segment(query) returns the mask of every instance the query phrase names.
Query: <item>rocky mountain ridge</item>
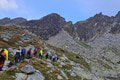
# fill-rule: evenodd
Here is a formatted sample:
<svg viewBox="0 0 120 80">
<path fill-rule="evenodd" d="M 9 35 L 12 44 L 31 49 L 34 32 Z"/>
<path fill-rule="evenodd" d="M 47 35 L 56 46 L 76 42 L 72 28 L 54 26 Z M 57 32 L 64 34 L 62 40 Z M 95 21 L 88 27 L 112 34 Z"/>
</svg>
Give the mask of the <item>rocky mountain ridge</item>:
<svg viewBox="0 0 120 80">
<path fill-rule="evenodd" d="M 6 18 L 0 19 L 0 25 L 13 25 L 25 22 L 28 20 L 21 17 L 16 18 L 12 19 L 11 19 L 7 17 Z"/>
<path fill-rule="evenodd" d="M 51 37 L 56 35 L 57 34 L 63 29 L 69 33 L 72 37 L 79 41 L 89 41 L 93 40 L 97 37 L 98 37 L 103 34 L 108 30 L 110 29 L 110 33 L 119 33 L 120 13 L 119 11 L 118 14 L 114 16 L 108 17 L 110 16 L 104 15 L 101 13 L 97 14 L 94 16 L 84 21 L 79 21 L 74 24 L 73 25 L 72 21 L 67 22 L 65 19 L 66 18 L 61 17 L 59 14 L 53 13 L 41 18 L 42 19 L 35 20 L 31 20 L 27 21 L 26 19 L 22 18 L 17 18 L 13 19 L 7 18 L 1 19 L 0 22 L 1 25 L 10 24 L 19 25 L 23 26 L 23 29 L 26 29 L 35 34 L 41 37 L 42 39 L 47 40 Z"/>
</svg>

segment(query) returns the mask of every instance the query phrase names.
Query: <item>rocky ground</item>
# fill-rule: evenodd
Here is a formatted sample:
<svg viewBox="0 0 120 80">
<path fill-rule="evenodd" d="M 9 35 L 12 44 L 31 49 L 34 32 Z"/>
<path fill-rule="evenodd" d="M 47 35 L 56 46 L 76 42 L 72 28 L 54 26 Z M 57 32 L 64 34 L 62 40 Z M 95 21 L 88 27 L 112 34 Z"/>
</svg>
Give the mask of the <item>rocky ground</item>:
<svg viewBox="0 0 120 80">
<path fill-rule="evenodd" d="M 120 59 L 120 55 L 119 57 L 120 53 L 119 54 L 120 50 L 120 46 L 119 48 L 120 45 L 118 44 L 120 40 L 119 41 L 120 37 L 119 39 L 119 34 L 115 35 L 109 33 L 109 31 L 105 34 L 100 37 L 97 37 L 94 41 L 87 43 L 88 42 L 83 42 L 79 41 L 79 42 L 72 38 L 67 32 L 63 31 L 61 32 L 55 36 L 50 38 L 47 42 L 46 40 L 47 43 L 52 45 L 55 46 L 59 47 L 68 51 L 70 51 L 77 54 L 80 54 L 78 55 L 83 57 L 81 58 L 85 60 L 88 65 L 85 65 L 86 68 L 87 66 L 88 71 L 83 71 L 85 70 L 81 71 L 81 69 L 79 72 L 77 69 L 76 73 L 78 71 L 79 73 L 79 75 L 83 76 L 88 79 L 97 80 L 119 80 L 120 78 L 119 76 L 120 72 L 120 63 L 119 65 Z M 86 62 L 80 64 L 80 65 L 84 64 Z"/>
<path fill-rule="evenodd" d="M 49 40 L 45 41 L 41 40 L 41 38 L 30 32 L 22 27 L 18 25 L 14 25 L 12 26 L 0 26 L 0 48 L 9 48 L 10 52 L 15 52 L 14 51 L 15 49 L 23 47 L 26 47 L 27 49 L 31 47 L 32 49 L 36 48 L 38 49 L 43 48 L 49 50 L 55 51 L 61 55 L 61 59 L 57 62 L 51 62 L 50 60 L 42 59 L 44 60 L 37 59 L 39 58 L 26 59 L 21 63 L 20 63 L 16 66 L 10 66 L 7 64 L 13 62 L 13 60 L 12 53 L 10 54 L 9 61 L 6 61 L 3 72 L 0 72 L 0 80 L 120 80 L 120 44 L 119 46 L 120 39 L 120 35 L 118 34 L 113 34 L 109 33 L 109 29 L 105 34 L 97 36 L 94 40 L 90 42 L 86 42 L 78 41 L 78 39 L 74 38 L 67 33 L 67 32 L 62 29 L 58 34 L 49 38 Z M 27 66 L 27 71 L 26 69 Z"/>
</svg>

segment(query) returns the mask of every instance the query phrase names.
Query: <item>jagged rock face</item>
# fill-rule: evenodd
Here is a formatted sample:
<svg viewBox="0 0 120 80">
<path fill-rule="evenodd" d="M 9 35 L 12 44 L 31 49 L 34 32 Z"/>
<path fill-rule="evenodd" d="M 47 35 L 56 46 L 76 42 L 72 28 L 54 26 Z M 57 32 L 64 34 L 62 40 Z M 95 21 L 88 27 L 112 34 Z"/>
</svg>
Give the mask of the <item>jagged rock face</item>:
<svg viewBox="0 0 120 80">
<path fill-rule="evenodd" d="M 50 14 L 46 16 L 41 19 L 37 20 L 32 20 L 21 24 L 21 25 L 29 27 L 27 29 L 36 34 L 37 35 L 38 35 L 44 39 L 48 39 L 50 37 L 55 35 L 61 30 L 63 26 L 66 22 L 64 18 L 57 14 L 54 13 Z"/>
<path fill-rule="evenodd" d="M 73 24 L 72 21 L 67 22 L 64 26 L 64 30 L 68 32 L 71 36 L 74 36 L 74 33 L 75 29 Z"/>
<path fill-rule="evenodd" d="M 120 10 L 114 18 L 114 22 L 120 23 Z"/>
<path fill-rule="evenodd" d="M 24 22 L 27 21 L 27 20 L 21 17 L 16 18 L 12 19 L 5 17 L 7 18 L 0 19 L 0 25 L 8 25 L 19 24 Z"/>
<path fill-rule="evenodd" d="M 115 26 L 111 28 L 110 33 L 115 34 L 119 34 L 120 32 L 120 24 L 115 24 L 117 25 L 113 25 Z"/>
<path fill-rule="evenodd" d="M 82 41 L 87 41 L 94 37 L 96 34 L 102 34 L 109 28 L 112 21 L 112 18 L 104 15 L 103 16 L 101 12 L 100 14 L 96 14 L 95 16 L 90 18 L 85 21 L 81 21 L 76 23 L 77 24 L 71 24 L 70 26 L 68 25 L 70 27 L 67 27 L 67 30 L 65 29 L 67 31 L 68 31 L 69 34 L 77 34 L 73 37 L 79 37 L 77 38 L 81 41 L 84 40 Z"/>
</svg>

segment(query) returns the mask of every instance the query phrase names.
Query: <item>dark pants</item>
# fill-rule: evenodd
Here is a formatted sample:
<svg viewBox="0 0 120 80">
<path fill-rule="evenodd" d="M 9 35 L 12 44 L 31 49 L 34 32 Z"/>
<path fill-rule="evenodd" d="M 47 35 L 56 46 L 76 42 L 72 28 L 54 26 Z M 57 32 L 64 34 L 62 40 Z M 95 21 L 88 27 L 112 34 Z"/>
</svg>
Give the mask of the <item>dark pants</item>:
<svg viewBox="0 0 120 80">
<path fill-rule="evenodd" d="M 31 56 L 30 53 L 28 53 L 27 56 L 28 60 Z"/>
<path fill-rule="evenodd" d="M 52 56 L 50 56 L 50 60 L 52 60 Z"/>
<path fill-rule="evenodd" d="M 20 61 L 24 60 L 25 56 L 25 54 L 21 54 Z"/>
<path fill-rule="evenodd" d="M 2 67 L 0 67 L 0 71 L 2 71 Z"/>
<path fill-rule="evenodd" d="M 14 62 L 15 66 L 19 61 L 19 58 L 17 57 L 15 57 L 15 64 Z"/>
<path fill-rule="evenodd" d="M 39 55 L 39 58 L 42 59 L 43 57 L 43 55 Z"/>
<path fill-rule="evenodd" d="M 0 56 L 0 70 L 1 72 L 4 65 L 5 59 L 3 56 L 2 56 Z"/>
<path fill-rule="evenodd" d="M 57 61 L 56 60 L 56 58 L 53 58 L 53 62 Z"/>
<path fill-rule="evenodd" d="M 46 56 L 46 59 L 48 59 L 48 53 Z"/>
<path fill-rule="evenodd" d="M 37 52 L 33 54 L 33 57 L 36 57 L 37 56 Z"/>
</svg>

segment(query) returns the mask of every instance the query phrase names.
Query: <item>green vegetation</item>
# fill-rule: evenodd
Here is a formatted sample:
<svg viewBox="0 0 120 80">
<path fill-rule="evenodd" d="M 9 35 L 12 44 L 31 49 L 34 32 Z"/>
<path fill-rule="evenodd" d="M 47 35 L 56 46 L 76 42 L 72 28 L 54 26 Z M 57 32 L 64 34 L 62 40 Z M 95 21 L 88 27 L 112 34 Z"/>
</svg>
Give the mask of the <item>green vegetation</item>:
<svg viewBox="0 0 120 80">
<path fill-rule="evenodd" d="M 116 63 L 119 64 L 120 64 L 120 60 L 119 62 Z"/>
</svg>

